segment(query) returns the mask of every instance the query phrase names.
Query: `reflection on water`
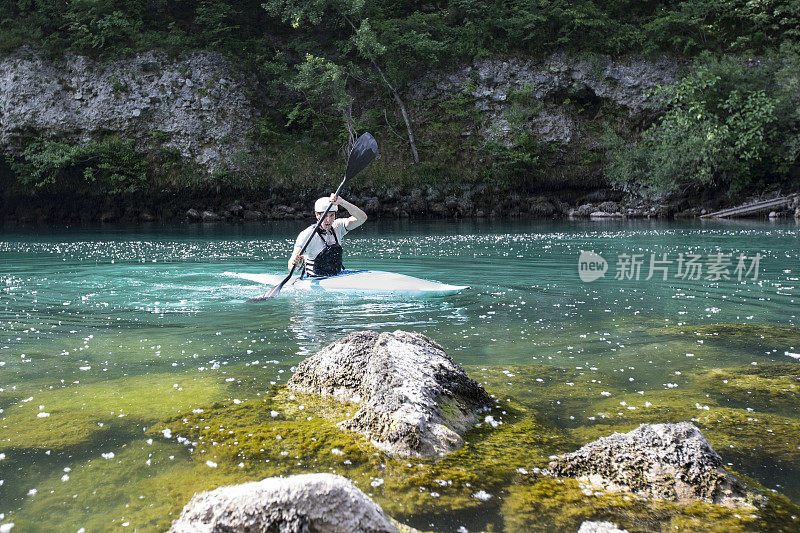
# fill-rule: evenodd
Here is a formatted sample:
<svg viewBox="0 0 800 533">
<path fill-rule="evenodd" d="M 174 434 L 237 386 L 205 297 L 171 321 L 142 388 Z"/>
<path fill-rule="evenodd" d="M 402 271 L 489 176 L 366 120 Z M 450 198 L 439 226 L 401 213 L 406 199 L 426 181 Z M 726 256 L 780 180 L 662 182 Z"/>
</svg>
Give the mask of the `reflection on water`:
<svg viewBox="0 0 800 533">
<path fill-rule="evenodd" d="M 390 299 L 379 296 L 349 296 L 345 294 L 327 293 L 297 294 L 275 304 L 284 307 L 288 315 L 288 323 L 298 345 L 297 357 L 306 357 L 322 348 L 333 339 L 361 330 L 372 330 L 415 329 L 435 327 L 442 322 L 450 324 L 464 324 L 467 320 L 464 310 L 456 306 L 445 297 L 400 299 L 396 297 Z"/>
<path fill-rule="evenodd" d="M 740 421 L 757 435 L 767 414 L 777 425 L 798 422 L 798 405 L 754 401 L 756 388 L 741 397 L 707 397 L 706 382 L 722 369 L 797 362 L 800 344 L 791 327 L 797 327 L 800 290 L 800 233 L 795 223 L 618 221 L 501 223 L 471 222 L 371 223 L 346 238 L 345 263 L 348 267 L 391 271 L 473 288 L 461 294 L 427 299 L 288 292 L 258 305 L 246 302 L 266 289 L 256 283 L 223 275 L 227 272 L 283 273 L 293 239 L 304 224 L 274 224 L 236 227 L 204 226 L 142 230 L 56 230 L 45 233 L 10 233 L 0 236 L 0 450 L 0 514 L 20 521 L 35 516 L 43 524 L 58 524 L 65 508 L 75 525 L 93 523 L 100 529 L 123 523 L 120 502 L 92 498 L 92 465 L 120 483 L 126 504 L 146 493 L 165 514 L 175 509 L 149 482 L 169 471 L 175 477 L 197 475 L 184 447 L 160 442 L 157 454 L 141 439 L 142 431 L 177 409 L 192 410 L 214 402 L 256 397 L 272 383 L 285 383 L 293 365 L 337 338 L 354 331 L 407 329 L 430 335 L 472 373 L 484 368 L 561 369 L 572 376 L 553 384 L 538 376 L 497 382 L 558 426 L 588 437 L 607 411 L 604 396 L 583 396 L 600 382 L 617 396 L 632 395 L 654 405 L 678 392 L 711 409 L 700 414 L 765 412 L 760 422 Z M 616 280 L 612 274 L 619 255 L 703 254 L 762 255 L 758 280 L 659 279 Z M 781 449 L 768 452 L 721 449 L 723 456 L 745 472 L 800 501 L 800 460 Z M 593 250 L 609 261 L 609 275 L 587 284 L 579 279 L 577 265 L 581 250 Z M 61 500 L 41 498 L 45 490 L 75 489 Z M 140 469 L 149 452 L 163 470 Z M 714 331 L 680 329 L 716 324 L 735 325 Z M 737 329 L 737 326 L 777 326 L 790 329 Z M 444 512 L 437 525 L 456 523 Z"/>
</svg>

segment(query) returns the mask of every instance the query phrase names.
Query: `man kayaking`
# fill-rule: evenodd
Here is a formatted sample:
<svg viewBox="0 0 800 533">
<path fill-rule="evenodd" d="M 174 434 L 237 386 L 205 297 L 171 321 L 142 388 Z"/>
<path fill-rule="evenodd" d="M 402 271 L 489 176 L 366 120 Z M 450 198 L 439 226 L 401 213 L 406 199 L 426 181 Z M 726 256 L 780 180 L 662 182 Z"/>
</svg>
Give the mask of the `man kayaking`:
<svg viewBox="0 0 800 533">
<path fill-rule="evenodd" d="M 330 197 L 323 197 L 317 200 L 314 205 L 317 222 L 330 204 L 331 208 L 316 233 L 311 239 L 308 246 L 302 256 L 304 263 L 304 275 L 311 276 L 329 276 L 338 274 L 343 268 L 342 261 L 342 249 L 340 242 L 347 233 L 363 224 L 367 219 L 366 213 L 358 207 L 333 193 Z M 288 263 L 289 270 L 300 260 L 300 251 L 314 229 L 316 222 L 304 230 L 298 235 L 292 255 Z M 339 204 L 343 207 L 352 215 L 347 218 L 336 219 Z"/>
</svg>

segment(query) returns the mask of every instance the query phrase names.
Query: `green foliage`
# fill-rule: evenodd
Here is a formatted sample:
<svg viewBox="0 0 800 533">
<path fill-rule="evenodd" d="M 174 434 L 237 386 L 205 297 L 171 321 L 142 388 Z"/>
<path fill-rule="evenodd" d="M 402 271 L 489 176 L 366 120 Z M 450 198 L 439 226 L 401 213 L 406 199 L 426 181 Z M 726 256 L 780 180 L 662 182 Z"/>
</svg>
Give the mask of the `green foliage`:
<svg viewBox="0 0 800 533">
<path fill-rule="evenodd" d="M 128 92 L 129 89 L 127 85 L 115 77 L 113 76 L 109 76 L 108 80 L 112 85 L 112 89 L 116 92 Z"/>
<path fill-rule="evenodd" d="M 770 81 L 774 78 L 776 61 L 749 64 L 734 58 L 719 59 L 705 56 L 696 65 L 690 74 L 673 85 L 661 88 L 654 96 L 666 104 L 666 111 L 658 121 L 645 131 L 639 144 L 629 144 L 616 137 L 608 140 L 611 158 L 607 174 L 612 183 L 628 191 L 652 194 L 691 193 L 704 188 L 722 188 L 736 194 L 767 178 L 787 178 L 797 157 L 782 145 L 781 139 L 797 137 L 798 118 L 779 112 L 795 98 L 788 91 Z"/>
<path fill-rule="evenodd" d="M 104 141 L 93 141 L 83 144 L 70 144 L 58 141 L 46 140 L 37 140 L 30 143 L 19 157 L 11 160 L 11 166 L 20 184 L 30 187 L 55 191 L 71 190 L 82 190 L 94 192 L 105 192 L 113 194 L 141 190 L 147 186 L 146 162 L 134 150 L 132 141 L 123 141 L 116 138 Z"/>
<path fill-rule="evenodd" d="M 135 12 L 126 13 L 116 9 L 110 10 L 113 4 L 97 2 L 90 0 L 72 0 L 73 8 L 65 14 L 65 26 L 71 38 L 73 47 L 84 50 L 98 49 L 102 48 L 113 51 L 129 44 L 141 30 L 142 22 L 137 18 Z"/>
<path fill-rule="evenodd" d="M 770 2 L 752 2 L 745 0 L 694 0 L 681 2 L 652 19 L 644 26 L 645 48 L 649 51 L 669 50 L 685 54 L 694 54 L 702 50 L 713 50 L 725 52 L 757 52 L 769 48 L 771 44 L 785 40 L 796 41 L 799 35 L 800 5 L 796 0 L 778 0 Z"/>
<path fill-rule="evenodd" d="M 269 14 L 285 23 L 289 23 L 295 28 L 308 25 L 316 26 L 322 23 L 326 15 L 332 13 L 350 15 L 357 15 L 363 8 L 365 0 L 317 0 L 300 2 L 293 0 L 269 0 L 261 4 Z"/>
<path fill-rule="evenodd" d="M 520 52 L 537 54 L 563 48 L 614 54 L 633 52 L 695 54 L 701 51 L 762 53 L 785 42 L 796 43 L 800 37 L 800 3 L 796 0 L 772 0 L 764 3 L 745 0 L 699 0 L 659 3 L 630 0 L 454 0 L 447 2 L 391 2 L 387 0 L 264 0 L 205 0 L 201 2 L 154 0 L 147 3 L 106 0 L 6 0 L 0 4 L 0 46 L 7 50 L 26 42 L 54 49 L 102 55 L 128 53 L 146 48 L 214 48 L 245 56 L 259 55 L 267 43 L 288 37 L 287 47 L 315 53 L 344 49 L 353 36 L 345 17 L 349 17 L 365 33 L 356 49 L 363 55 L 365 41 L 379 43 L 386 51 L 379 54 L 392 80 L 408 79 L 418 64 L 469 57 Z"/>
<path fill-rule="evenodd" d="M 364 57 L 373 58 L 381 56 L 387 51 L 387 47 L 379 42 L 376 34 L 371 27 L 368 18 L 362 21 L 353 38 L 354 43 L 357 49 Z"/>
<path fill-rule="evenodd" d="M 339 111 L 347 109 L 352 103 L 352 97 L 346 93 L 346 74 L 344 68 L 324 58 L 307 54 L 304 62 L 298 66 L 298 73 L 291 83 L 291 87 L 302 92 L 309 103 L 327 103 Z"/>
<path fill-rule="evenodd" d="M 342 124 L 341 117 L 345 116 L 353 101 L 346 88 L 347 80 L 347 74 L 344 68 L 324 58 L 306 54 L 304 62 L 298 65 L 296 74 L 288 83 L 289 87 L 300 93 L 303 97 L 303 101 L 296 103 L 286 115 L 287 120 L 285 127 L 299 126 L 319 134 L 327 131 L 334 124 Z"/>
<path fill-rule="evenodd" d="M 529 189 L 544 175 L 544 167 L 542 163 L 549 150 L 547 145 L 538 140 L 530 130 L 529 121 L 539 110 L 516 102 L 520 100 L 524 101 L 529 93 L 524 89 L 518 93 L 513 95 L 513 103 L 505 115 L 509 131 L 505 133 L 497 131 L 492 134 L 493 140 L 486 144 L 486 148 L 492 157 L 492 164 L 488 172 L 487 181 L 506 188 Z"/>
<path fill-rule="evenodd" d="M 241 11 L 234 6 L 227 3 L 221 2 L 204 1 L 197 7 L 195 15 L 195 22 L 202 30 L 209 47 L 218 48 L 226 42 L 232 41 L 241 30 L 240 26 L 236 23 L 236 19 L 241 15 Z"/>
</svg>

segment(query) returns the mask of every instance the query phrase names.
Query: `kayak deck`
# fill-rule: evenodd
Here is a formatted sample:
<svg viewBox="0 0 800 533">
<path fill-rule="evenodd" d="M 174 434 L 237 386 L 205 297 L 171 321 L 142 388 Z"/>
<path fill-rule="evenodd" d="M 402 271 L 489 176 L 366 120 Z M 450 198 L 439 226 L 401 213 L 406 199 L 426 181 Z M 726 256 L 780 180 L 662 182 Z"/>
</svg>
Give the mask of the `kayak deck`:
<svg viewBox="0 0 800 533">
<path fill-rule="evenodd" d="M 291 280 L 284 286 L 283 290 L 309 290 L 366 294 L 438 295 L 455 293 L 470 288 L 467 286 L 456 286 L 422 279 L 411 276 L 391 272 L 370 270 L 360 271 L 354 271 L 346 270 L 334 276 L 295 278 Z M 284 279 L 285 275 L 226 272 L 227 275 L 271 286 L 277 285 Z"/>
</svg>

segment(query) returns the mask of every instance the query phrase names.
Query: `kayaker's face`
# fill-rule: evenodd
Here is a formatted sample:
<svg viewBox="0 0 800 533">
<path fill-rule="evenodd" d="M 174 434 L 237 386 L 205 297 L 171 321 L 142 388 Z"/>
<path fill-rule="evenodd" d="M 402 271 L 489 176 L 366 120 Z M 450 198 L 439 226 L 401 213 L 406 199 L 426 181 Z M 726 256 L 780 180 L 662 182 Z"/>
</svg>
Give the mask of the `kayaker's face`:
<svg viewBox="0 0 800 533">
<path fill-rule="evenodd" d="M 325 216 L 325 217 L 321 225 L 322 228 L 326 230 L 330 229 L 332 224 L 336 217 L 336 213 L 331 211 Z M 316 213 L 317 220 L 321 217 L 322 213 Z"/>
</svg>

